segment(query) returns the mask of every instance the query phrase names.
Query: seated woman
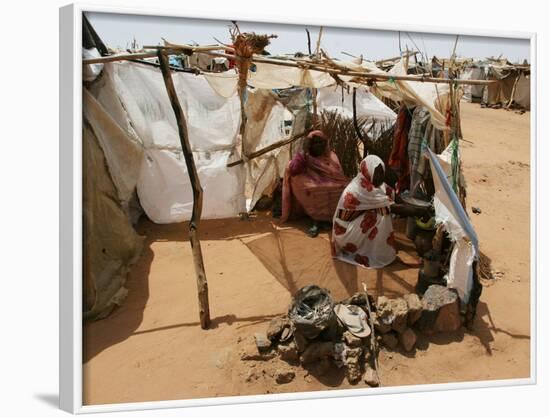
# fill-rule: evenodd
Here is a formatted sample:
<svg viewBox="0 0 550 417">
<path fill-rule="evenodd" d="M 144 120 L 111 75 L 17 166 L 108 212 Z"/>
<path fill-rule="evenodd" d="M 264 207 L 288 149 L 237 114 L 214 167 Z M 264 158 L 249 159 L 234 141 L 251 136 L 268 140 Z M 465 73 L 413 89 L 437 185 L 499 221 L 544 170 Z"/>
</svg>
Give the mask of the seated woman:
<svg viewBox="0 0 550 417">
<path fill-rule="evenodd" d="M 345 262 L 369 268 L 381 268 L 391 263 L 396 257 L 396 251 L 392 219 L 390 213 L 394 213 L 407 215 L 418 214 L 419 210 L 412 207 L 393 203 L 394 194 L 392 189 L 384 183 L 385 167 L 383 162 L 378 156 L 369 155 L 361 162 L 360 171 L 342 193 L 333 220 L 333 229 L 331 245 L 332 256 Z"/>
<path fill-rule="evenodd" d="M 337 155 L 330 150 L 328 137 L 320 130 L 310 132 L 304 142 L 304 150 L 296 154 L 287 167 L 283 181 L 281 222 L 304 215 L 310 216 L 314 223 L 308 234 L 313 237 L 318 234 L 318 222 L 330 222 L 341 194 L 349 180 L 344 174 Z"/>
</svg>

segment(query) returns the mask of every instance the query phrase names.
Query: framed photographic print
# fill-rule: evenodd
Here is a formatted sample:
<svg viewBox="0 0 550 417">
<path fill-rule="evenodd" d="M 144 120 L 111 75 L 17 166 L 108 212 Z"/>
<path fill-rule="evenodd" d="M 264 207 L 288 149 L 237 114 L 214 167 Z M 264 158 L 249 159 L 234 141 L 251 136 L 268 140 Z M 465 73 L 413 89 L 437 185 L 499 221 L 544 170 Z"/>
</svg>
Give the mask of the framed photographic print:
<svg viewBox="0 0 550 417">
<path fill-rule="evenodd" d="M 60 9 L 61 188 L 60 393 L 62 409 L 77 413 L 419 391 L 534 383 L 534 316 L 535 144 L 533 126 L 535 99 L 534 34 L 476 32 L 425 27 L 359 25 L 330 21 L 280 21 L 178 12 L 158 14 L 140 9 L 71 5 Z"/>
</svg>

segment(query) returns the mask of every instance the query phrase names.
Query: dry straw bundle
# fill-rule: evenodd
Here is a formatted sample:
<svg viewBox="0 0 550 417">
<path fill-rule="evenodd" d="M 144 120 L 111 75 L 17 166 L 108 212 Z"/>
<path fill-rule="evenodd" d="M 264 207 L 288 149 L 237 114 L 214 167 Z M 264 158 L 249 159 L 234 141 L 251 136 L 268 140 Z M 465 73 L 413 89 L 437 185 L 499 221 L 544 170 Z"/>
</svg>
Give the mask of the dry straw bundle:
<svg viewBox="0 0 550 417">
<path fill-rule="evenodd" d="M 255 54 L 261 54 L 270 43 L 270 39 L 277 38 L 277 35 L 267 35 L 257 34 L 253 32 L 249 33 L 246 32 L 242 33 L 235 21 L 233 27 L 229 29 L 236 56 L 244 58 L 236 62 L 236 68 L 239 74 L 239 80 L 240 84 L 243 88 L 246 87 L 246 80 L 252 56 Z"/>
<path fill-rule="evenodd" d="M 381 125 L 377 122 L 370 123 L 370 119 L 366 118 L 361 118 L 357 119 L 357 130 L 354 124 L 353 119 L 346 117 L 335 111 L 322 111 L 315 125 L 315 129 L 322 130 L 330 139 L 332 150 L 337 154 L 343 169 L 346 176 L 353 177 L 358 173 L 358 168 L 362 159 L 367 153 L 379 156 L 382 160 L 386 161 L 391 151 L 393 140 L 393 130 L 390 125 Z M 383 133 L 378 139 L 374 140 L 369 139 L 369 135 L 377 129 L 381 129 Z M 360 139 L 357 134 L 358 129 L 366 139 L 364 143 Z"/>
</svg>

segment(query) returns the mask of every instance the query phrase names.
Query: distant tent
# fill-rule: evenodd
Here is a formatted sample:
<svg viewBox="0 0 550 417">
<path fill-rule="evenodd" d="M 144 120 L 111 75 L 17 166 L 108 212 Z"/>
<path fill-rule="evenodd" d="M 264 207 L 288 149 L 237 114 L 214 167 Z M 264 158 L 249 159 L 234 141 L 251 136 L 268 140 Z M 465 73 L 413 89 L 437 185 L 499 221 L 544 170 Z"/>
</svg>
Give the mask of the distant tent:
<svg viewBox="0 0 550 417">
<path fill-rule="evenodd" d="M 484 85 L 465 85 L 463 88 L 463 100 L 469 102 L 480 103 L 483 97 Z M 471 66 L 464 69 L 460 75 L 460 79 L 469 80 L 484 80 L 486 77 L 485 72 L 483 68 L 478 66 Z"/>
<path fill-rule="evenodd" d="M 482 103 L 486 106 L 493 107 L 509 106 L 514 105 L 529 110 L 530 108 L 530 71 L 528 67 L 498 62 L 500 63 L 492 63 L 487 65 L 487 79 L 497 81 L 485 87 Z"/>
</svg>

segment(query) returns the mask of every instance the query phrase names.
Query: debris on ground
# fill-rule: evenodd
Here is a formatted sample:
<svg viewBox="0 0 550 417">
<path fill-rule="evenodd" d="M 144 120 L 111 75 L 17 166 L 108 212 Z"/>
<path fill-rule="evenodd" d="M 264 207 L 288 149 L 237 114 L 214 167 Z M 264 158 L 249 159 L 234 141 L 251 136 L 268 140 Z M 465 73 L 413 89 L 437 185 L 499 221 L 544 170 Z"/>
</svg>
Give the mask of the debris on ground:
<svg viewBox="0 0 550 417">
<path fill-rule="evenodd" d="M 371 387 L 377 387 L 381 384 L 375 370 L 369 366 L 367 366 L 363 377 L 364 382 Z"/>
<path fill-rule="evenodd" d="M 275 372 L 275 379 L 278 384 L 285 384 L 290 382 L 294 379 L 296 374 L 293 370 L 289 369 L 277 369 Z"/>
<path fill-rule="evenodd" d="M 255 340 L 256 346 L 257 348 L 260 353 L 264 353 L 268 351 L 271 347 L 271 342 L 264 334 L 260 333 L 257 333 L 253 335 Z"/>
<path fill-rule="evenodd" d="M 423 296 L 423 310 L 422 315 L 418 322 L 420 329 L 426 333 L 441 332 L 453 332 L 459 329 L 462 324 L 462 318 L 460 314 L 459 298 L 455 290 L 438 285 L 430 285 Z"/>
<path fill-rule="evenodd" d="M 380 296 L 375 302 L 365 292 L 357 293 L 341 302 L 334 302 L 328 290 L 312 285 L 300 289 L 293 298 L 287 314 L 273 318 L 269 324 L 265 334 L 255 334 L 252 341 L 244 340 L 241 355 L 243 361 L 268 361 L 277 357 L 288 364 L 289 368 L 278 368 L 270 374 L 278 384 L 290 383 L 296 376 L 293 366 L 303 366 L 309 375 L 319 376 L 341 368 L 350 384 L 356 384 L 362 381 L 371 388 L 381 386 L 377 370 L 379 343 L 386 350 L 414 354 L 420 332 L 428 334 L 438 332 L 452 332 L 459 329 L 463 321 L 460 311 L 459 299 L 455 290 L 439 285 L 430 285 L 422 297 L 414 293 L 395 298 Z M 257 373 L 251 369 L 246 377 L 247 382 L 255 380 Z M 392 354 L 385 353 L 384 358 L 392 359 Z"/>
</svg>

